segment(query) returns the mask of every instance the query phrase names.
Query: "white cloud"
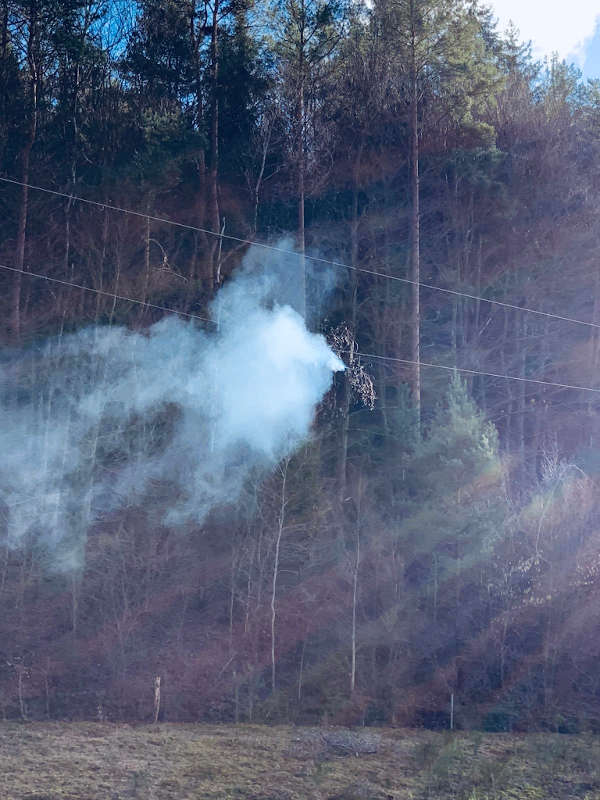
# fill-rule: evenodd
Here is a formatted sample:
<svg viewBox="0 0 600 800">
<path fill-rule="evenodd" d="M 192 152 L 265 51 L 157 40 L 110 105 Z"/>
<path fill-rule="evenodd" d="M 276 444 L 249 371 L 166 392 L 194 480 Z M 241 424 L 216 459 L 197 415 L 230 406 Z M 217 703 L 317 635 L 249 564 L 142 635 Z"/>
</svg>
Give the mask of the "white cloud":
<svg viewBox="0 0 600 800">
<path fill-rule="evenodd" d="M 542 57 L 556 51 L 561 58 L 567 58 L 583 64 L 586 41 L 593 35 L 596 23 L 600 15 L 600 8 L 597 0 L 572 0 L 568 3 L 558 0 L 487 0 L 494 13 L 498 17 L 500 30 L 504 30 L 512 19 L 520 32 L 520 38 L 526 41 L 531 40 L 533 44 L 534 57 Z"/>
</svg>

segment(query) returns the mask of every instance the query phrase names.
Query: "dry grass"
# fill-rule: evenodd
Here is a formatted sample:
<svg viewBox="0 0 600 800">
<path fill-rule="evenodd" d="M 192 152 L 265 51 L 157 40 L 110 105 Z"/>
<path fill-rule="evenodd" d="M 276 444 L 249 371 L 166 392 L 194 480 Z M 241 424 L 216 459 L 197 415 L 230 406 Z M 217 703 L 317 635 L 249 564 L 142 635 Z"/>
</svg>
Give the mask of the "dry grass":
<svg viewBox="0 0 600 800">
<path fill-rule="evenodd" d="M 282 727 L 186 725 L 131 726 L 96 723 L 0 723 L 0 797 L 4 800 L 119 800 L 134 798 L 146 800 L 364 800 L 444 800 L 454 798 L 461 800 L 600 800 L 600 740 L 587 736 L 443 734 L 422 731 L 321 729 Z"/>
</svg>

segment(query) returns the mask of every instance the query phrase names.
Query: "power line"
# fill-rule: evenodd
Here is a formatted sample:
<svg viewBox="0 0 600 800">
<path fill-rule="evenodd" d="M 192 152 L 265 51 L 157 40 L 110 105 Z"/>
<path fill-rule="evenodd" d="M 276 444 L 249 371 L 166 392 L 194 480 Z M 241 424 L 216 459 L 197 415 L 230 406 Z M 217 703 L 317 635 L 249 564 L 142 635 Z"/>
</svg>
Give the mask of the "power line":
<svg viewBox="0 0 600 800">
<path fill-rule="evenodd" d="M 458 367 L 453 367 L 421 361 L 418 362 L 397 357 L 385 356 L 369 353 L 362 353 L 354 351 L 354 356 L 359 357 L 388 361 L 409 365 L 440 369 L 452 372 L 457 371 L 463 373 L 531 383 L 553 387 L 600 393 L 600 388 L 596 388 L 566 384 L 535 379 Z M 0 264 L 0 268 L 15 273 L 86 291 L 169 313 L 196 319 L 216 325 L 215 321 L 209 318 L 175 309 L 150 303 L 67 281 L 3 264 Z"/>
<path fill-rule="evenodd" d="M 179 310 L 150 303 L 137 299 L 127 297 L 114 293 L 71 282 L 11 266 L 4 264 L 0 264 L 0 269 L 44 280 L 53 283 L 73 288 L 124 301 L 157 310 L 207 322 L 216 325 L 212 319 L 195 314 Z"/>
<path fill-rule="evenodd" d="M 384 356 L 368 353 L 354 352 L 355 357 L 362 357 L 368 359 L 374 359 L 394 362 L 416 366 L 441 369 L 452 372 L 458 372 L 470 374 L 536 384 L 558 388 L 579 390 L 580 391 L 587 391 L 600 394 L 600 388 L 595 388 L 584 386 L 566 384 L 518 376 L 495 373 L 459 367 L 453 367 L 445 365 L 405 359 L 396 357 Z"/>
<path fill-rule="evenodd" d="M 600 323 L 592 322 L 505 302 L 405 278 L 364 267 L 360 267 L 307 254 L 302 255 L 293 251 L 258 241 L 254 241 L 165 218 L 66 193 L 0 176 L 2 182 L 32 189 L 67 199 L 130 215 L 160 223 L 172 225 L 183 229 L 190 230 L 252 246 L 258 247 L 289 256 L 302 257 L 307 260 L 357 272 L 451 295 L 486 303 L 508 309 L 527 313 L 593 328 L 600 329 Z"/>
<path fill-rule="evenodd" d="M 257 246 L 287 255 L 299 256 L 299 254 L 283 248 L 226 234 L 219 233 L 195 226 L 92 200 L 0 176 L 0 181 L 29 188 L 65 198 L 154 221 L 201 232 L 252 246 Z M 304 255 L 306 259 L 409 284 L 504 307 L 595 328 L 600 328 L 600 324 L 489 299 L 392 275 L 314 256 Z M 559 388 L 600 393 L 600 388 L 595 388 L 490 372 L 460 367 L 452 367 L 444 365 L 367 353 L 354 353 L 365 358 L 388 361 L 403 364 L 458 372 Z M 151 303 L 59 279 L 0 263 L 2 269 L 66 286 L 136 304 L 161 311 L 216 324 L 212 319 L 195 314 Z"/>
</svg>

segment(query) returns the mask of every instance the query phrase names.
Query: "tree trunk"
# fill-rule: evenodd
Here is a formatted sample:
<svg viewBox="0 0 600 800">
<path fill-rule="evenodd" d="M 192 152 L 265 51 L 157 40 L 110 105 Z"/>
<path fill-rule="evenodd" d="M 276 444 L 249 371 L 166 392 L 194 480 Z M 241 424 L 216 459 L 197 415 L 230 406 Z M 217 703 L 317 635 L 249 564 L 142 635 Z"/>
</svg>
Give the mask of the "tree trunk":
<svg viewBox="0 0 600 800">
<path fill-rule="evenodd" d="M 350 695 L 354 694 L 356 683 L 356 665 L 357 643 L 357 614 L 358 586 L 361 552 L 361 534 L 362 514 L 363 478 L 362 471 L 359 475 L 356 494 L 355 548 L 355 556 L 353 574 L 352 618 L 351 647 L 351 664 L 350 687 Z"/>
<path fill-rule="evenodd" d="M 517 405 L 518 409 L 517 426 L 517 436 L 519 467 L 521 474 L 520 486 L 523 487 L 526 474 L 525 424 L 526 410 L 526 384 L 524 380 L 517 385 Z M 516 343 L 520 352 L 519 357 L 519 377 L 526 378 L 526 365 L 527 353 L 526 349 L 527 335 L 527 325 L 524 312 L 514 312 L 522 318 L 516 321 L 515 330 L 521 333 L 521 341 Z"/>
<path fill-rule="evenodd" d="M 25 252 L 29 189 L 27 185 L 29 181 L 31 151 L 35 142 L 37 130 L 39 78 L 39 65 L 37 57 L 38 31 L 38 19 L 36 2 L 32 0 L 30 7 L 29 32 L 27 46 L 27 58 L 29 66 L 30 98 L 30 114 L 27 138 L 21 154 L 21 180 L 24 185 L 21 188 L 21 197 L 19 210 L 16 249 L 16 266 L 19 270 L 23 270 L 25 265 Z M 12 301 L 12 328 L 15 339 L 20 339 L 21 331 L 21 307 L 22 273 L 15 273 L 13 284 Z"/>
<path fill-rule="evenodd" d="M 24 698 L 23 687 L 23 681 L 24 677 L 25 669 L 20 663 L 17 667 L 17 684 L 20 715 L 22 721 L 27 721 L 27 712 Z"/>
<path fill-rule="evenodd" d="M 300 704 L 302 697 L 303 681 L 304 661 L 305 657 L 306 639 L 306 635 L 302 641 L 299 665 L 299 669 L 297 689 L 297 700 Z"/>
<path fill-rule="evenodd" d="M 194 89 L 196 105 L 195 125 L 198 132 L 204 132 L 204 85 L 203 68 L 201 55 L 203 38 L 207 20 L 206 10 L 202 19 L 197 19 L 197 9 L 195 0 L 189 3 L 189 35 L 190 49 L 193 55 L 194 75 Z M 207 172 L 205 152 L 201 148 L 196 161 L 196 165 L 198 184 L 198 190 L 196 194 L 196 215 L 199 227 L 206 227 L 207 185 Z M 201 279 L 212 286 L 212 276 L 209 256 L 210 252 L 208 237 L 203 231 L 199 231 L 198 236 L 202 243 L 201 251 L 203 259 Z M 190 275 L 190 294 L 193 290 L 192 279 Z M 188 308 L 191 301 L 191 297 L 187 297 Z"/>
<path fill-rule="evenodd" d="M 592 376 L 597 375 L 600 361 L 600 338 L 598 329 L 591 329 L 589 337 L 589 345 L 591 357 L 591 372 Z M 597 326 L 600 319 L 600 267 L 597 267 L 595 276 L 594 299 L 592 321 Z M 591 393 L 587 393 L 589 394 L 587 410 L 590 424 L 589 429 L 589 448 L 593 447 L 595 430 L 594 418 L 596 411 L 596 404 L 592 399 Z M 594 381 L 590 384 L 594 387 Z"/>
<path fill-rule="evenodd" d="M 210 135 L 210 144 L 208 200 L 210 223 L 211 230 L 216 234 L 220 233 L 221 226 L 218 193 L 219 136 L 219 108 L 218 85 L 219 74 L 218 31 L 219 0 L 213 0 L 213 7 L 211 31 L 211 75 L 212 89 Z M 213 290 L 217 290 L 219 281 L 218 268 L 219 239 L 216 235 L 210 246 L 212 272 Z"/>
<path fill-rule="evenodd" d="M 356 537 L 355 560 L 353 576 L 353 591 L 352 614 L 352 634 L 351 667 L 350 694 L 354 694 L 356 682 L 356 662 L 357 640 L 356 630 L 357 612 L 358 582 L 360 563 L 360 510 L 359 512 L 356 524 Z"/>
<path fill-rule="evenodd" d="M 272 580 L 271 603 L 271 683 L 272 693 L 276 688 L 276 659 L 275 646 L 276 640 L 275 636 L 276 614 L 276 590 L 279 566 L 280 550 L 281 541 L 285 523 L 286 493 L 286 487 L 288 460 L 281 467 L 282 475 L 281 496 L 280 511 L 279 511 L 274 563 Z"/>
<path fill-rule="evenodd" d="M 148 300 L 150 281 L 150 216 L 146 216 L 144 228 L 144 271 L 141 297 L 142 303 L 139 312 L 139 320 L 143 320 L 147 310 L 146 304 Z M 146 205 L 146 210 L 149 215 L 150 210 L 150 201 L 148 198 Z"/>
<path fill-rule="evenodd" d="M 103 291 L 104 287 L 104 268 L 106 257 L 108 242 L 108 211 L 104 207 L 103 212 L 100 256 L 97 273 L 96 287 Z M 98 293 L 96 300 L 95 321 L 98 322 L 100 318 L 102 306 L 102 296 Z M 66 309 L 62 312 L 65 313 Z"/>
<path fill-rule="evenodd" d="M 415 45 L 413 32 L 413 62 L 411 66 L 410 130 L 410 176 L 411 198 L 410 235 L 410 268 L 411 294 L 410 333 L 410 353 L 409 358 L 412 362 L 410 384 L 413 401 L 416 412 L 418 431 L 420 431 L 421 401 L 420 348 L 420 195 L 418 122 L 418 88 L 414 49 Z"/>
<path fill-rule="evenodd" d="M 254 183 L 253 192 L 253 222 L 251 234 L 252 237 L 256 236 L 258 229 L 258 219 L 260 200 L 260 193 L 265 171 L 267 157 L 269 150 L 272 131 L 272 121 L 267 121 L 267 128 L 262 145 L 261 161 L 258 175 Z"/>
<path fill-rule="evenodd" d="M 297 132 L 296 152 L 297 162 L 297 211 L 298 217 L 296 246 L 299 253 L 299 311 L 306 321 L 306 272 L 305 249 L 305 168 L 304 145 L 304 118 L 305 114 L 304 101 L 305 80 L 304 27 L 302 23 L 300 30 L 298 76 L 297 118 L 296 122 Z M 304 0 L 301 0 L 301 19 L 304 20 L 305 10 Z"/>
<path fill-rule="evenodd" d="M 154 703 L 153 724 L 157 724 L 159 716 L 160 711 L 161 699 L 161 676 L 155 676 L 154 681 Z"/>
<path fill-rule="evenodd" d="M 9 40 L 9 7 L 8 0 L 4 0 L 2 8 L 2 31 L 0 35 L 0 85 L 2 88 L 0 90 L 0 141 L 2 141 L 2 145 L 0 145 L 0 159 L 4 154 L 3 150 L 6 145 L 6 141 L 8 132 L 8 115 L 7 115 L 9 96 L 7 77 L 7 63 Z"/>
<path fill-rule="evenodd" d="M 347 460 L 349 436 L 351 393 L 350 379 L 348 370 L 342 373 L 343 393 L 341 405 L 342 414 L 340 436 L 340 446 L 337 469 L 338 473 L 337 480 L 339 501 L 343 502 L 346 490 L 347 468 Z M 357 324 L 357 306 L 358 274 L 355 270 L 351 270 L 351 313 L 350 328 L 352 337 L 348 359 L 348 365 L 351 371 L 353 365 L 355 345 L 355 335 Z M 351 243 L 351 265 L 356 268 L 358 261 L 358 188 L 355 181 L 353 196 L 352 218 L 350 227 Z"/>
</svg>

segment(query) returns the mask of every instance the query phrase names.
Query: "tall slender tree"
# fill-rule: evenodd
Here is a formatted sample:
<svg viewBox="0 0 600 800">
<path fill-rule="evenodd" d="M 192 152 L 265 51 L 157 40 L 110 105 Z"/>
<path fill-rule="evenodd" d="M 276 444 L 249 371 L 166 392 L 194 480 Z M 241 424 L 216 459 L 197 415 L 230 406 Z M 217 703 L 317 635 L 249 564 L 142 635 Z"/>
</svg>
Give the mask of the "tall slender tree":
<svg viewBox="0 0 600 800">
<path fill-rule="evenodd" d="M 290 138 L 291 159 L 295 175 L 295 188 L 297 208 L 296 246 L 300 255 L 301 295 L 300 301 L 302 313 L 306 317 L 305 212 L 307 161 L 307 132 L 308 128 L 307 111 L 307 92 L 309 88 L 313 93 L 320 77 L 319 71 L 332 55 L 340 41 L 344 16 L 344 9 L 341 0 L 277 0 L 273 8 L 274 46 L 279 58 L 279 70 L 282 92 L 287 102 L 291 133 Z"/>
<path fill-rule="evenodd" d="M 460 114 L 469 116 L 473 99 L 482 96 L 489 89 L 494 76 L 489 66 L 493 58 L 486 51 L 482 34 L 482 23 L 476 7 L 461 0 L 379 0 L 374 7 L 375 19 L 385 32 L 390 46 L 395 55 L 395 64 L 407 109 L 410 214 L 409 219 L 409 264 L 408 277 L 411 282 L 409 359 L 411 392 L 420 425 L 421 387 L 420 351 L 421 311 L 420 289 L 421 275 L 421 215 L 420 170 L 421 146 L 427 122 L 424 111 L 424 101 L 436 96 L 438 116 L 442 110 L 442 117 Z M 451 100 L 444 111 L 444 98 Z"/>
</svg>

